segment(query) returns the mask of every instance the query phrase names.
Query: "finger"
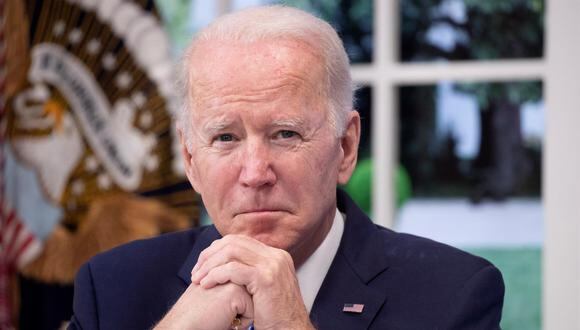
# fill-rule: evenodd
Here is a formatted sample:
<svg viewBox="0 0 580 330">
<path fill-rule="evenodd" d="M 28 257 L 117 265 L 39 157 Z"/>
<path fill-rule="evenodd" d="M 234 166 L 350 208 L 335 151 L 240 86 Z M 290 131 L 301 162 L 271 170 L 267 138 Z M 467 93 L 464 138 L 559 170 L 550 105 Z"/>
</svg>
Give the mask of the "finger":
<svg viewBox="0 0 580 330">
<path fill-rule="evenodd" d="M 258 253 L 268 246 L 253 238 L 243 235 L 227 235 L 222 238 L 211 243 L 210 246 L 203 250 L 200 254 L 197 262 L 193 269 L 196 270 L 209 258 L 213 255 L 221 250 L 226 246 L 233 244 L 243 246 Z"/>
<path fill-rule="evenodd" d="M 260 258 L 260 256 L 255 255 L 254 252 L 243 247 L 236 245 L 228 244 L 219 251 L 204 261 L 198 269 L 198 270 L 193 273 L 191 278 L 193 283 L 198 283 L 214 268 L 232 262 L 237 262 L 252 265 L 256 264 L 256 259 Z"/>
<path fill-rule="evenodd" d="M 214 254 L 223 248 L 223 246 L 230 242 L 230 241 L 238 239 L 242 235 L 227 235 L 220 239 L 214 241 L 206 248 L 199 254 L 198 259 L 191 272 L 192 274 L 199 269 L 202 264 L 209 258 Z"/>
<path fill-rule="evenodd" d="M 223 238 L 214 241 L 198 255 L 198 258 L 195 265 L 194 266 L 191 271 L 192 276 L 194 272 L 196 272 L 206 259 L 212 255 L 216 251 L 215 246 L 220 243 L 223 239 Z"/>
<path fill-rule="evenodd" d="M 230 282 L 245 287 L 250 285 L 255 276 L 256 268 L 237 262 L 230 262 L 228 263 L 211 269 L 205 277 L 200 281 L 200 285 L 202 288 L 209 289 L 217 285 Z"/>
<path fill-rule="evenodd" d="M 240 235 L 229 235 L 213 243 L 205 250 L 201 253 L 195 266 L 192 270 L 192 281 L 197 283 L 213 268 L 231 261 L 238 261 L 250 265 L 256 265 L 259 260 L 264 260 L 268 258 L 268 247 L 260 242 L 256 240 Z"/>
<path fill-rule="evenodd" d="M 253 323 L 254 315 L 254 307 L 253 303 L 252 298 L 248 293 L 244 287 L 230 283 L 225 285 L 232 289 L 231 294 L 229 301 L 231 313 L 229 328 L 232 328 L 233 325 L 237 325 L 239 329 L 246 329 Z"/>
</svg>

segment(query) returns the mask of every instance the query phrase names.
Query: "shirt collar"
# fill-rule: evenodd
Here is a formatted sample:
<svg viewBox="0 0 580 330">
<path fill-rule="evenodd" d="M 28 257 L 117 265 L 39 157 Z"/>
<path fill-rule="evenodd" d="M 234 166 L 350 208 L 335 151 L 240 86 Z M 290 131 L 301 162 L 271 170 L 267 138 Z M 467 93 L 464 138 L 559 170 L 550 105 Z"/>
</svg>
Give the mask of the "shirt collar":
<svg viewBox="0 0 580 330">
<path fill-rule="evenodd" d="M 331 228 L 323 241 L 311 256 L 298 269 L 296 273 L 303 300 L 309 314 L 317 294 L 337 252 L 344 230 L 344 217 L 337 208 Z"/>
</svg>

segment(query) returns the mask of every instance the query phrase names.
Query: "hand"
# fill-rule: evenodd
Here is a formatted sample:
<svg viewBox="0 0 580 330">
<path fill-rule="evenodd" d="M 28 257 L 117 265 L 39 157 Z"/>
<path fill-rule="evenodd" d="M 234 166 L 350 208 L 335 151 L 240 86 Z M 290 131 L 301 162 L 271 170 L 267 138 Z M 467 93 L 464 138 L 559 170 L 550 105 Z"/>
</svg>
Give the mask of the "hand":
<svg viewBox="0 0 580 330">
<path fill-rule="evenodd" d="M 208 290 L 230 282 L 244 287 L 252 297 L 254 311 L 254 326 L 258 329 L 306 329 L 313 328 L 301 296 L 292 258 L 286 251 L 268 246 L 250 237 L 239 235 L 228 235 L 223 238 L 214 242 L 200 254 L 198 261 L 192 272 L 192 282 L 198 284 L 203 288 Z"/>
<path fill-rule="evenodd" d="M 222 284 L 206 289 L 196 284 L 192 283 L 186 290 L 171 309 L 154 329 L 169 329 L 222 330 L 231 328 L 231 323 L 237 315 L 241 315 L 241 322 L 240 329 L 245 329 L 249 327 L 253 318 L 253 311 L 252 300 L 244 287 L 231 283 Z"/>
</svg>

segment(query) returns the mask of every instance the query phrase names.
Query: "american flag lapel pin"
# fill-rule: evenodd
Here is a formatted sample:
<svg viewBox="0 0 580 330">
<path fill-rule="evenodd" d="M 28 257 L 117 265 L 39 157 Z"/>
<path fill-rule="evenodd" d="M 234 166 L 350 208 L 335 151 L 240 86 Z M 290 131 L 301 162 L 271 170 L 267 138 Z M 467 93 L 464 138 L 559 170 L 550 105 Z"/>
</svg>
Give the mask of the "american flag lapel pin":
<svg viewBox="0 0 580 330">
<path fill-rule="evenodd" d="M 364 308 L 364 304 L 357 304 L 345 303 L 342 310 L 343 312 L 354 313 L 358 313 L 358 314 L 362 313 L 362 312 Z"/>
</svg>

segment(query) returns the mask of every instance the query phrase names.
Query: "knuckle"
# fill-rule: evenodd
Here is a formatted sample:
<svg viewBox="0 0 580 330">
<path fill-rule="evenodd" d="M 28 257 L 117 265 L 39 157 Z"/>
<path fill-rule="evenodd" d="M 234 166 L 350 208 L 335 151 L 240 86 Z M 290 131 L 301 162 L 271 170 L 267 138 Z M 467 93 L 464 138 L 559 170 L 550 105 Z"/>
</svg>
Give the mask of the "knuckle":
<svg viewBox="0 0 580 330">
<path fill-rule="evenodd" d="M 217 272 L 217 268 L 212 268 L 207 271 L 206 278 L 212 278 L 216 276 Z"/>
<path fill-rule="evenodd" d="M 222 241 L 226 238 L 225 237 L 220 239 L 215 240 L 212 242 L 210 242 L 212 243 L 208 246 L 214 248 L 219 244 L 220 244 L 220 241 Z"/>
<path fill-rule="evenodd" d="M 222 250 L 222 255 L 226 260 L 230 260 L 233 258 L 235 251 L 236 248 L 231 243 L 227 243 Z"/>
<path fill-rule="evenodd" d="M 247 305 L 246 304 L 245 293 L 240 287 L 233 285 L 232 284 L 232 289 L 230 292 L 231 296 L 230 305 L 232 312 L 236 313 L 237 314 L 242 312 L 246 310 Z"/>
<path fill-rule="evenodd" d="M 291 255 L 285 250 L 279 250 L 279 254 L 281 259 L 285 262 L 287 263 L 289 262 L 293 262 Z"/>
<path fill-rule="evenodd" d="M 214 268 L 209 271 L 204 279 L 214 281 L 218 283 L 221 283 L 220 275 L 218 271 Z"/>
<path fill-rule="evenodd" d="M 223 241 L 227 243 L 231 243 L 236 241 L 240 239 L 243 236 L 236 234 L 228 234 L 222 238 Z"/>
<path fill-rule="evenodd" d="M 207 253 L 205 250 L 203 251 L 199 254 L 197 262 L 199 263 L 205 261 Z"/>
<path fill-rule="evenodd" d="M 222 285 L 226 288 L 225 289 L 226 295 L 232 298 L 242 297 L 245 292 L 245 291 L 241 286 L 233 284 L 234 283 L 227 283 Z"/>
<path fill-rule="evenodd" d="M 293 266 L 293 260 L 291 256 L 287 251 L 283 250 L 277 250 L 277 252 L 275 255 L 275 257 L 277 261 L 277 267 L 279 267 L 279 269 L 284 269 L 290 266 L 294 267 Z"/>
<path fill-rule="evenodd" d="M 261 282 L 263 286 L 269 287 L 275 284 L 277 276 L 276 274 L 277 272 L 271 267 L 269 267 L 261 272 Z"/>
<path fill-rule="evenodd" d="M 228 262 L 225 266 L 225 270 L 229 272 L 235 272 L 237 267 L 237 264 L 234 262 Z"/>
</svg>

